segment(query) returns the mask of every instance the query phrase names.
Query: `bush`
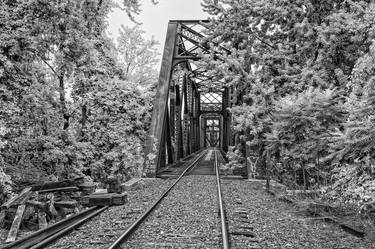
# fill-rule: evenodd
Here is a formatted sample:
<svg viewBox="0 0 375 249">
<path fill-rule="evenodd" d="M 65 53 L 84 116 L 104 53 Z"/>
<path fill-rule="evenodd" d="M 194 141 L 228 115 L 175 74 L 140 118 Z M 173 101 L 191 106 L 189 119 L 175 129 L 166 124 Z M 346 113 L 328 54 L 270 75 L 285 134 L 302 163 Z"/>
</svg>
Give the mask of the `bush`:
<svg viewBox="0 0 375 249">
<path fill-rule="evenodd" d="M 12 187 L 13 183 L 10 176 L 8 175 L 4 172 L 2 167 L 0 165 L 0 204 L 1 204 L 12 195 Z M 1 160 L 0 163 L 2 163 Z"/>
<path fill-rule="evenodd" d="M 357 164 L 349 165 L 347 164 L 337 168 L 332 172 L 333 185 L 329 186 L 325 191 L 328 197 L 335 201 L 357 206 L 362 213 L 366 213 L 367 211 L 371 211 L 375 209 L 375 175 L 374 164 L 355 163 Z"/>
</svg>

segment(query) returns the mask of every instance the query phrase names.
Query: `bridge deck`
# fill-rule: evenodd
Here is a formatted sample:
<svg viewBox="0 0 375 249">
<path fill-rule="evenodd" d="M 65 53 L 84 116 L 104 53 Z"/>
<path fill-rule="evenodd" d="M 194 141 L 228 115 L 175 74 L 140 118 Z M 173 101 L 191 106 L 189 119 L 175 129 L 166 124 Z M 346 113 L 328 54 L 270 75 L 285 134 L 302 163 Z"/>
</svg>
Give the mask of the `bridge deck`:
<svg viewBox="0 0 375 249">
<path fill-rule="evenodd" d="M 209 148 L 202 152 L 205 153 L 205 154 L 201 160 L 199 161 L 198 165 L 194 167 L 194 169 L 189 172 L 188 175 L 215 175 L 214 162 L 214 152 L 215 148 Z M 177 176 L 181 174 L 186 168 L 185 162 L 189 161 L 192 157 L 203 151 L 200 151 L 186 158 L 175 164 L 173 164 L 160 171 L 157 175 L 157 176 L 161 178 L 165 178 Z M 218 151 L 218 164 L 220 165 L 225 163 L 225 160 L 220 151 Z"/>
</svg>

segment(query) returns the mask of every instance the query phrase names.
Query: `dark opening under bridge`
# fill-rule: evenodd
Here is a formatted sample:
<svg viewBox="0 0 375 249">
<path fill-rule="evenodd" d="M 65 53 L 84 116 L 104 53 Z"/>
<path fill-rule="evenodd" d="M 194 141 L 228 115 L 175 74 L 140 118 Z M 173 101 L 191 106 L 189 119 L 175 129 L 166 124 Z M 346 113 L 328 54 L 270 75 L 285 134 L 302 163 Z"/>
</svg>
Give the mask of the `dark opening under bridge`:
<svg viewBox="0 0 375 249">
<path fill-rule="evenodd" d="M 229 111 L 231 94 L 229 89 L 223 86 L 220 78 L 208 75 L 204 69 L 196 65 L 202 54 L 211 54 L 218 55 L 229 51 L 219 44 L 212 45 L 204 35 L 204 31 L 208 21 L 188 20 L 173 20 L 169 22 L 167 32 L 153 112 L 149 138 L 146 145 L 146 159 L 143 173 L 147 177 L 155 177 L 166 165 L 175 163 L 204 147 L 218 147 L 227 152 L 229 146 L 234 142 L 230 127 L 231 117 Z"/>
</svg>

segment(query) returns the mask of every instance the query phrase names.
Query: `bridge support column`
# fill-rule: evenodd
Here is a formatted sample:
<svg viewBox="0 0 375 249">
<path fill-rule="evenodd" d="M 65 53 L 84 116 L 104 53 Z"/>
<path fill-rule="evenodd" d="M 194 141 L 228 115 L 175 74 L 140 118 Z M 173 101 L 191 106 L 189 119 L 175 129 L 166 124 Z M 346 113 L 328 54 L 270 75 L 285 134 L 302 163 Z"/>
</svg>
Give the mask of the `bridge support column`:
<svg viewBox="0 0 375 249">
<path fill-rule="evenodd" d="M 229 112 L 227 109 L 230 105 L 229 91 L 228 88 L 225 88 L 223 95 L 223 104 L 222 102 L 223 108 L 223 146 L 222 146 L 224 151 L 227 152 L 228 152 L 228 147 L 230 142 L 231 136 L 230 121 L 231 123 Z"/>
<path fill-rule="evenodd" d="M 154 103 L 154 107 L 152 117 L 152 121 L 150 127 L 150 135 L 146 145 L 146 157 L 143 171 L 143 175 L 147 177 L 155 177 L 158 169 L 161 165 L 165 164 L 165 134 L 166 122 L 169 122 L 166 117 L 167 105 L 171 78 L 173 66 L 173 59 L 177 35 L 177 23 L 169 23 L 168 25 L 167 34 L 161 66 L 158 85 Z"/>
</svg>

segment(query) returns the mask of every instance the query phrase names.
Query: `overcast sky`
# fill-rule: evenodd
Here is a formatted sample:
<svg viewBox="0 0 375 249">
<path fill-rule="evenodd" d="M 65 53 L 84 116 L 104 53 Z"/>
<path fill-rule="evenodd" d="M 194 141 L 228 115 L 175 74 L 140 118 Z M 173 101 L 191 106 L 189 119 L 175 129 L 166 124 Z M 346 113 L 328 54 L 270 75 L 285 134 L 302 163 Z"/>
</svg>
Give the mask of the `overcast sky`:
<svg viewBox="0 0 375 249">
<path fill-rule="evenodd" d="M 206 19 L 208 15 L 202 11 L 201 0 L 158 0 L 158 5 L 153 5 L 151 0 L 141 0 L 142 6 L 142 11 L 140 15 L 135 18 L 137 21 L 142 23 L 141 27 L 146 33 L 145 35 L 148 40 L 153 36 L 160 43 L 159 50 L 161 54 L 164 45 L 167 26 L 169 20 L 185 20 Z M 122 24 L 126 26 L 134 26 L 134 23 L 130 21 L 126 13 L 116 8 L 109 16 L 108 19 L 109 25 L 108 32 L 111 37 L 116 38 L 118 34 L 118 30 Z"/>
</svg>

